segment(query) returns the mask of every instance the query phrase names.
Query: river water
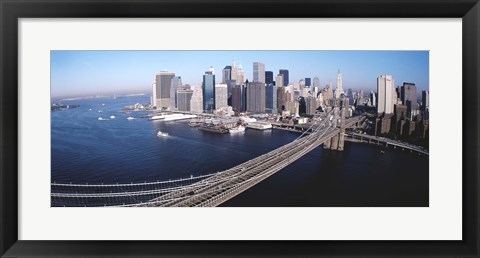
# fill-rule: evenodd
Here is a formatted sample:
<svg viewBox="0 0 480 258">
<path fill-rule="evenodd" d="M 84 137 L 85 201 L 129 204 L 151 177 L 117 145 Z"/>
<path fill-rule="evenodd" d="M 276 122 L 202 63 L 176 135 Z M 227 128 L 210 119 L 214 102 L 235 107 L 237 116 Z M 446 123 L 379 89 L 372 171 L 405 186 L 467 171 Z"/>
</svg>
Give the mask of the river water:
<svg viewBox="0 0 480 258">
<path fill-rule="evenodd" d="M 188 126 L 188 121 L 165 122 L 148 120 L 140 117 L 148 112 L 122 113 L 122 108 L 127 105 L 150 102 L 148 96 L 132 96 L 130 97 L 85 99 L 72 101 L 63 101 L 64 104 L 77 104 L 81 107 L 51 113 L 51 157 L 52 167 L 51 176 L 52 182 L 63 183 L 123 183 L 153 181 L 180 178 L 212 173 L 227 169 L 290 142 L 298 137 L 297 133 L 278 130 L 259 131 L 247 129 L 243 134 L 218 134 L 202 131 Z M 346 142 L 344 152 L 325 150 L 320 147 L 312 151 L 287 167 L 248 190 L 223 204 L 222 206 L 249 207 L 415 207 L 428 206 L 429 192 L 428 157 L 409 152 L 365 144 Z M 156 137 L 158 131 L 169 133 L 170 137 Z M 128 116 L 138 117 L 133 120 L 126 120 Z M 100 121 L 98 117 L 108 119 Z M 113 115 L 114 119 L 108 118 Z"/>
</svg>

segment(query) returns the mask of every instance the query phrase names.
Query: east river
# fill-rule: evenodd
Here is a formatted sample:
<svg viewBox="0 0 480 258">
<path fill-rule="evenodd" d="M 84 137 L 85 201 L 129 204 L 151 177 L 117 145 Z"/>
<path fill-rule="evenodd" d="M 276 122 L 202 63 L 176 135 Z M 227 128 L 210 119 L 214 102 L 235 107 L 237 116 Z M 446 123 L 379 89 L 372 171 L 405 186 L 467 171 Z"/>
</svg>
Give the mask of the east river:
<svg viewBox="0 0 480 258">
<path fill-rule="evenodd" d="M 137 117 L 150 113 L 146 112 L 134 112 L 128 115 L 122 112 L 123 107 L 137 103 L 149 103 L 148 95 L 114 98 L 102 98 L 62 101 L 63 104 L 81 105 L 71 109 L 51 112 L 51 142 L 52 182 L 63 183 L 118 183 L 145 182 L 190 177 L 225 170 L 283 145 L 297 138 L 300 134 L 276 129 L 264 131 L 247 129 L 244 133 L 234 134 L 218 134 L 199 130 L 188 126 L 188 121 L 162 122 Z M 223 204 L 222 206 L 249 207 L 409 207 L 428 206 L 429 194 L 429 161 L 428 156 L 366 144 L 346 142 L 344 152 L 324 150 L 321 146 L 257 185 Z M 157 137 L 157 131 L 167 132 L 169 137 Z M 126 120 L 129 115 L 137 118 L 133 120 Z M 99 116 L 107 120 L 98 120 Z"/>
</svg>

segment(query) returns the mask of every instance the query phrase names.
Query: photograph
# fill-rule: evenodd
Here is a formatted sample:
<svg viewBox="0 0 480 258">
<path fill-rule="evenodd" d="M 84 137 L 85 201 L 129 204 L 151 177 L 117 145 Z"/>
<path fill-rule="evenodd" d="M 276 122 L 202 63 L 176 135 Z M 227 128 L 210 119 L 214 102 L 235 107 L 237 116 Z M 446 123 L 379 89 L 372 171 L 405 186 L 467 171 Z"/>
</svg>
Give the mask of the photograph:
<svg viewBox="0 0 480 258">
<path fill-rule="evenodd" d="M 50 115 L 51 171 L 50 202 L 53 207 L 429 207 L 429 50 L 50 50 Z"/>
</svg>

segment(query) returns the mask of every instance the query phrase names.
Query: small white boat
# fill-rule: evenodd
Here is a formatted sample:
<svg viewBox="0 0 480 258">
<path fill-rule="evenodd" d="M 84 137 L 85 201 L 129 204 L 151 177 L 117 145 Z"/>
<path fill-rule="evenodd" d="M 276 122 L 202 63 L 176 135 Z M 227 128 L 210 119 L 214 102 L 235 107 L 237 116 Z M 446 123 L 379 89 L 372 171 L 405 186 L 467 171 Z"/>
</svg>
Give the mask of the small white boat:
<svg viewBox="0 0 480 258">
<path fill-rule="evenodd" d="M 157 134 L 157 136 L 162 137 L 168 137 L 169 135 L 170 134 L 159 131 Z"/>
<path fill-rule="evenodd" d="M 128 119 L 126 120 L 134 120 L 135 118 L 130 116 L 126 118 Z"/>
<path fill-rule="evenodd" d="M 229 129 L 229 133 L 238 133 L 243 132 L 245 131 L 245 127 L 240 125 L 240 126 L 233 128 Z"/>
<path fill-rule="evenodd" d="M 108 120 L 101 117 L 98 117 L 98 120 Z"/>
<path fill-rule="evenodd" d="M 110 119 L 115 119 L 115 116 L 111 115 L 113 116 L 110 116 Z"/>
</svg>

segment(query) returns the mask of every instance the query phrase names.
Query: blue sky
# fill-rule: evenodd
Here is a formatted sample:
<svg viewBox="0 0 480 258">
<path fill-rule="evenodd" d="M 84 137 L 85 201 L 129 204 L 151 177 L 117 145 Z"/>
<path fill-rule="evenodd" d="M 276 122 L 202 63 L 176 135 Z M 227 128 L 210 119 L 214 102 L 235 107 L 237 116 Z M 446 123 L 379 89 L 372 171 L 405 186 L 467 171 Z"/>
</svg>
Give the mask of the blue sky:
<svg viewBox="0 0 480 258">
<path fill-rule="evenodd" d="M 221 81 L 221 70 L 227 65 L 231 65 L 233 59 L 244 67 L 246 79 L 252 80 L 252 63 L 258 61 L 263 62 L 267 71 L 273 71 L 276 76 L 279 69 L 288 69 L 291 83 L 307 77 L 313 78 L 317 75 L 323 88 L 331 80 L 336 85 L 337 70 L 341 69 L 344 90 L 351 88 L 355 90 L 376 90 L 376 79 L 379 75 L 388 74 L 392 75 L 397 85 L 401 85 L 405 82 L 414 82 L 417 86 L 417 93 L 429 88 L 429 51 L 64 51 L 51 51 L 51 89 L 52 97 L 63 97 L 70 96 L 150 92 L 152 82 L 156 73 L 162 70 L 174 71 L 177 76 L 181 76 L 183 84 L 201 84 L 203 73 L 212 66 L 216 69 L 217 81 Z"/>
</svg>

